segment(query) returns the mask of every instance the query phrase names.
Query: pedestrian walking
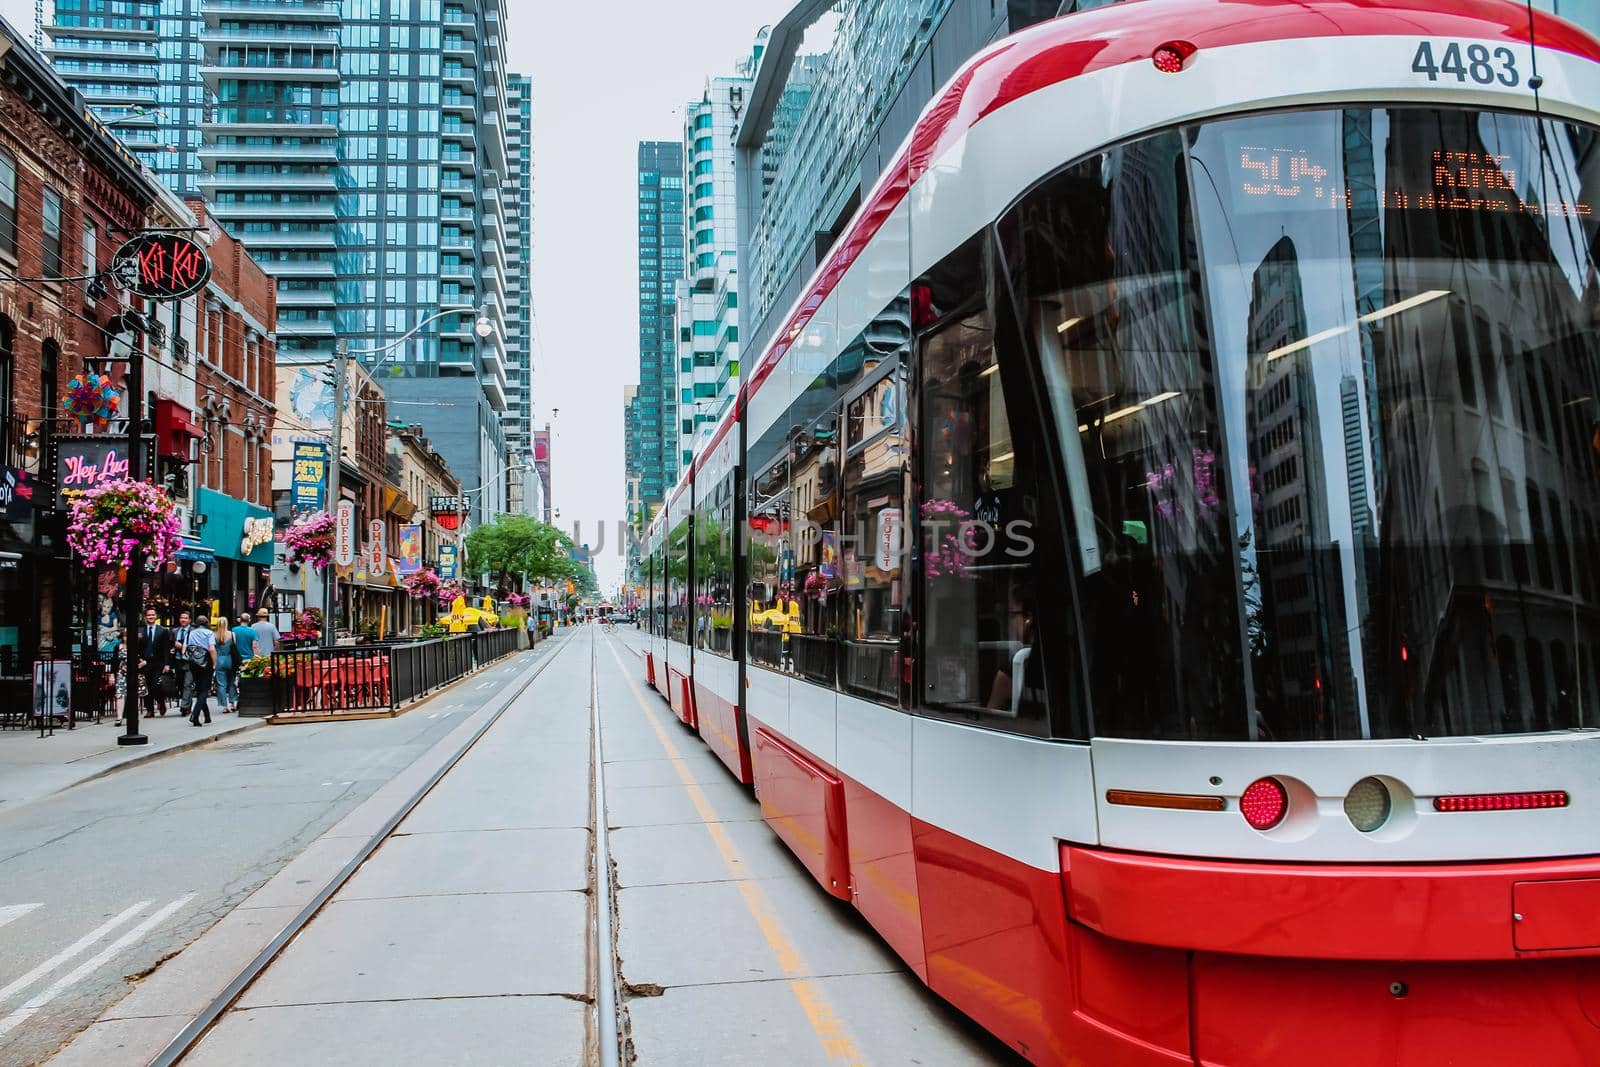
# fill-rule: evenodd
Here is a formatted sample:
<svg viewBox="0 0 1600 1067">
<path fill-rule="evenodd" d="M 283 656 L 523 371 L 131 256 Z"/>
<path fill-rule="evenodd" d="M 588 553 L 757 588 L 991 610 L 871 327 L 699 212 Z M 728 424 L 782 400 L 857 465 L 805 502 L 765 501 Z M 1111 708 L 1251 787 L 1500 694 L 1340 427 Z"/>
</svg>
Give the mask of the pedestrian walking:
<svg viewBox="0 0 1600 1067">
<path fill-rule="evenodd" d="M 269 656 L 273 654 L 281 640 L 281 635 L 271 620 L 267 609 L 263 607 L 257 610 L 256 615 L 257 620 L 253 626 L 256 636 L 254 652 L 259 656 Z"/>
<path fill-rule="evenodd" d="M 257 649 L 258 638 L 255 630 L 249 619 L 248 614 L 240 617 L 237 623 L 232 629 L 238 665 L 241 667 L 250 660 L 261 654 Z"/>
<path fill-rule="evenodd" d="M 194 699 L 194 678 L 187 652 L 188 641 L 193 629 L 189 612 L 183 611 L 179 613 L 177 626 L 173 633 L 170 649 L 171 670 L 177 681 L 178 709 L 180 716 L 189 716 Z"/>
<path fill-rule="evenodd" d="M 210 724 L 212 719 L 208 701 L 217 661 L 216 639 L 212 630 L 204 625 L 195 625 L 188 628 L 183 647 L 183 653 L 187 666 L 189 682 L 185 695 L 192 691 L 194 698 L 190 709 L 189 720 L 196 728 L 202 724 L 200 720 L 202 713 L 206 724 Z"/>
<path fill-rule="evenodd" d="M 219 709 L 222 713 L 236 712 L 238 700 L 238 680 L 241 661 L 235 637 L 226 616 L 218 616 L 213 628 L 216 689 Z"/>
<path fill-rule="evenodd" d="M 152 608 L 146 610 L 142 629 L 138 639 L 139 668 L 144 684 L 144 711 L 146 715 L 158 713 L 165 717 L 167 696 L 163 691 L 164 680 L 170 671 L 173 634 L 168 628 L 159 624 L 157 612 Z"/>
</svg>

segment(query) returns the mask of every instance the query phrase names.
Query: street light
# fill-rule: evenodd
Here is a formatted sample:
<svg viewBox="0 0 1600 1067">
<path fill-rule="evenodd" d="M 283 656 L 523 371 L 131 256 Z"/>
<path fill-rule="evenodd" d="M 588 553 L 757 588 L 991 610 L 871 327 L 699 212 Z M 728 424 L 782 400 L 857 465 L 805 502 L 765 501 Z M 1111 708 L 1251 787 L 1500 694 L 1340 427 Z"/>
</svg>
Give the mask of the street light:
<svg viewBox="0 0 1600 1067">
<path fill-rule="evenodd" d="M 344 398 L 349 355 L 382 355 L 368 369 L 376 369 L 389 355 L 427 326 L 442 319 L 457 315 L 475 315 L 473 330 L 478 339 L 487 339 L 496 331 L 486 301 L 475 308 L 466 306 L 443 309 L 424 319 L 389 344 L 363 349 L 350 349 L 342 336 L 336 341 L 333 414 L 331 430 L 331 457 L 328 469 L 328 499 L 330 511 L 335 512 L 340 501 L 340 483 Z M 334 644 L 334 605 L 337 586 L 337 571 L 324 577 L 323 644 L 329 647 Z"/>
</svg>

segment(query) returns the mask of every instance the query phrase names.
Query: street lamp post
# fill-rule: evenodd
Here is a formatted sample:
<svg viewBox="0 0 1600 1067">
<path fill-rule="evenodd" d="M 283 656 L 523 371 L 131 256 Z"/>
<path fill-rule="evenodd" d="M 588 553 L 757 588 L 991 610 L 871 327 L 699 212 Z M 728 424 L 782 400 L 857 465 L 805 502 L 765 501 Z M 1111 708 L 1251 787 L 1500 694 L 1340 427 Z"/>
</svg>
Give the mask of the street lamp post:
<svg viewBox="0 0 1600 1067">
<path fill-rule="evenodd" d="M 384 358 L 428 325 L 452 315 L 475 315 L 474 332 L 481 339 L 486 339 L 494 333 L 494 326 L 485 303 L 476 308 L 462 307 L 445 309 L 421 321 L 400 337 L 386 345 L 363 349 L 349 349 L 343 336 L 337 340 L 334 363 L 334 385 L 333 419 L 331 429 L 331 460 L 328 470 L 328 508 L 335 516 L 340 500 L 340 485 L 342 454 L 344 396 L 349 356 L 383 354 Z M 324 579 L 323 644 L 330 647 L 335 643 L 334 611 L 337 587 L 336 563 Z M 374 369 L 384 361 L 380 359 L 373 364 Z"/>
</svg>

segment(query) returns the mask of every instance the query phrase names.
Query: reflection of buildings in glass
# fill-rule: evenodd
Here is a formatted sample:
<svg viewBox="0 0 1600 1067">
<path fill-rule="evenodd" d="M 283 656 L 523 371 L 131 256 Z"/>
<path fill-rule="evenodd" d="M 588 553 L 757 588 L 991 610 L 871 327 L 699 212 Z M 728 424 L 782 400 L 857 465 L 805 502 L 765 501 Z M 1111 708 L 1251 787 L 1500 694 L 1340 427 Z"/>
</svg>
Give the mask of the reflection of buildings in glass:
<svg viewBox="0 0 1600 1067">
<path fill-rule="evenodd" d="M 1387 480 L 1381 487 L 1383 577 L 1371 593 L 1384 648 L 1418 732 L 1501 732 L 1578 726 L 1579 693 L 1600 688 L 1593 657 L 1600 644 L 1589 555 L 1574 546 L 1594 543 L 1593 456 L 1586 429 L 1600 376 L 1600 351 L 1583 302 L 1552 254 L 1544 220 L 1532 213 L 1396 210 L 1385 211 L 1387 299 L 1396 301 L 1434 289 L 1450 290 L 1430 314 L 1397 316 L 1375 335 Z M 1538 158 L 1531 120 L 1477 114 L 1393 111 L 1387 163 L 1391 188 L 1429 189 L 1434 181 L 1430 145 L 1486 154 L 1484 126 L 1492 127 L 1496 152 Z"/>
<path fill-rule="evenodd" d="M 1338 545 L 1332 543 L 1311 346 L 1282 350 L 1309 336 L 1298 258 L 1293 240 L 1285 236 L 1275 243 L 1254 272 L 1248 332 L 1248 404 L 1246 417 L 1250 459 L 1260 489 L 1253 500 L 1254 552 L 1259 577 L 1263 639 L 1253 651 L 1256 703 L 1266 740 L 1276 735 L 1323 738 L 1360 736 L 1345 620 L 1343 575 Z"/>
<path fill-rule="evenodd" d="M 1101 352 L 1073 352 L 1071 377 L 1081 397 L 1085 453 L 1105 456 L 1111 481 L 1127 488 L 1109 489 L 1119 506 L 1111 518 L 1114 549 L 1107 555 L 1107 578 L 1117 570 L 1134 591 L 1124 617 L 1108 623 L 1139 643 L 1141 661 L 1128 668 L 1181 685 L 1183 691 L 1149 695 L 1145 715 L 1218 723 L 1243 706 L 1241 575 L 1225 501 L 1229 500 L 1227 442 L 1218 430 L 1218 383 L 1212 349 L 1199 323 L 1199 300 L 1187 274 L 1174 267 L 1199 259 L 1187 217 L 1181 140 L 1174 135 L 1158 135 L 1111 152 L 1103 181 L 1109 189 L 1105 307 L 1091 325 Z M 1147 657 L 1171 660 L 1169 665 L 1152 671 Z M 1100 382 L 1107 401 L 1084 394 Z"/>
</svg>

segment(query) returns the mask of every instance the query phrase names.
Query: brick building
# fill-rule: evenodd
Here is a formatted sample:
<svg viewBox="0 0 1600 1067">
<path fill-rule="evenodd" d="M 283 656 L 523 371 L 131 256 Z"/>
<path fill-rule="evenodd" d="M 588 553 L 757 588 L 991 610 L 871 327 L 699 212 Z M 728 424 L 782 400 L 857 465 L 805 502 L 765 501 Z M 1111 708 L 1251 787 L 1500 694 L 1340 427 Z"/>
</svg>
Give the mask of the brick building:
<svg viewBox="0 0 1600 1067">
<path fill-rule="evenodd" d="M 213 271 L 207 287 L 194 297 L 196 319 L 194 420 L 200 433 L 193 469 L 195 525 L 199 541 L 215 555 L 205 590 L 208 599 L 217 601 L 221 613 L 235 619 L 261 606 L 270 582 L 273 559 L 271 435 L 276 413 L 276 283 L 208 213 L 202 200 L 186 201 L 208 240 Z"/>
<path fill-rule="evenodd" d="M 0 496 L 7 499 L 0 515 L 0 675 L 13 674 L 42 652 L 61 659 L 71 654 L 74 645 L 92 641 L 96 600 L 90 583 L 76 579 L 65 542 L 65 516 L 54 504 L 52 459 L 63 437 L 81 431 L 74 421 L 57 417 L 71 377 L 87 368 L 85 361 L 113 352 L 145 351 L 154 342 L 138 312 L 143 306 L 94 276 L 103 271 L 113 250 L 146 222 L 160 192 L 130 153 L 85 112 L 82 98 L 68 89 L 11 25 L 0 19 Z"/>
</svg>

